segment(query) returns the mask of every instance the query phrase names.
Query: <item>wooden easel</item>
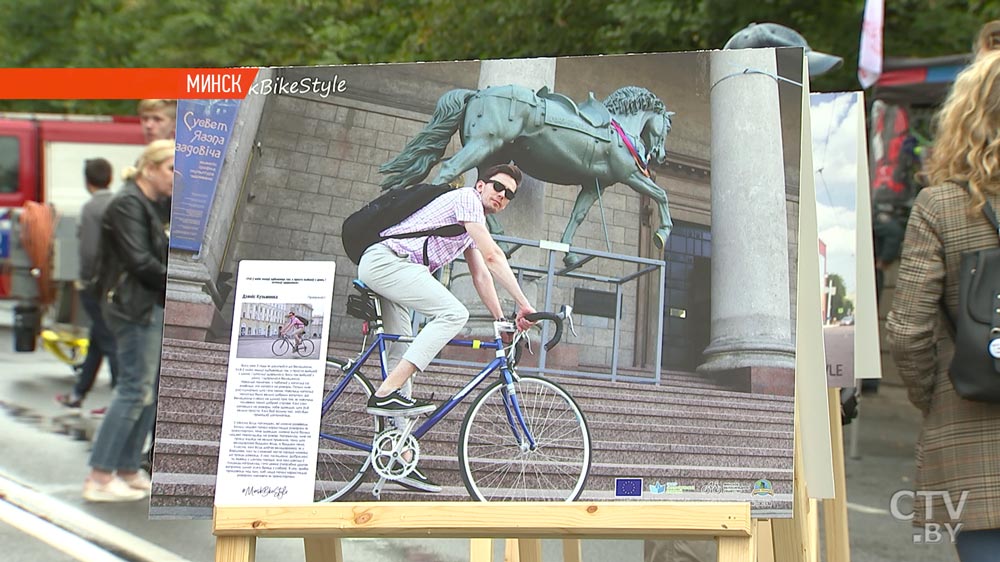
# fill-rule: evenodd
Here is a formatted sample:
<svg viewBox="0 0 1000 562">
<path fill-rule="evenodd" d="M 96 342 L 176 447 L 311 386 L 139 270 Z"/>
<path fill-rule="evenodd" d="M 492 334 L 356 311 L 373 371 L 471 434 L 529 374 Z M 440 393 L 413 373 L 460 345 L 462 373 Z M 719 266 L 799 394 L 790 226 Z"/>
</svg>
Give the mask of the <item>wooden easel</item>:
<svg viewBox="0 0 1000 562">
<path fill-rule="evenodd" d="M 580 561 L 579 538 L 716 538 L 719 562 L 752 562 L 755 558 L 756 521 L 751 519 L 749 503 L 643 502 L 641 511 L 631 502 L 580 502 L 565 504 L 537 503 L 478 503 L 382 502 L 358 504 L 324 504 L 271 507 L 216 507 L 213 520 L 217 562 L 254 562 L 257 537 L 300 537 L 304 539 L 307 562 L 343 562 L 340 537 L 406 537 L 471 538 L 470 559 L 474 562 L 492 561 L 492 544 L 489 537 L 509 537 L 517 540 L 517 559 L 508 555 L 508 560 L 520 562 L 541 562 L 541 538 L 564 538 L 564 560 Z M 508 542 L 508 552 L 514 553 L 513 542 Z"/>
<path fill-rule="evenodd" d="M 808 499 L 802 466 L 802 452 L 796 411 L 792 519 L 756 520 L 750 517 L 750 503 L 664 502 L 642 502 L 642 509 L 637 511 L 635 502 L 595 502 L 557 503 L 391 502 L 258 507 L 215 507 L 212 530 L 217 537 L 215 562 L 254 562 L 257 537 L 304 538 L 306 562 L 344 562 L 340 539 L 368 537 L 401 538 L 470 538 L 470 562 L 493 562 L 493 537 L 506 537 L 505 562 L 542 562 L 541 538 L 563 538 L 563 562 L 582 562 L 580 539 L 715 539 L 718 544 L 718 562 L 794 562 L 819 560 L 819 538 L 816 501 Z M 837 498 L 824 501 L 827 554 L 829 562 L 849 562 L 842 440 L 834 440 L 834 464 Z M 839 398 L 835 390 L 831 391 L 831 431 L 840 433 Z"/>
<path fill-rule="evenodd" d="M 826 558 L 827 562 L 850 562 L 850 551 L 847 510 L 846 472 L 839 389 L 831 388 L 829 392 L 829 400 L 830 422 L 835 494 L 833 499 L 823 500 L 823 515 L 825 532 Z"/>
</svg>

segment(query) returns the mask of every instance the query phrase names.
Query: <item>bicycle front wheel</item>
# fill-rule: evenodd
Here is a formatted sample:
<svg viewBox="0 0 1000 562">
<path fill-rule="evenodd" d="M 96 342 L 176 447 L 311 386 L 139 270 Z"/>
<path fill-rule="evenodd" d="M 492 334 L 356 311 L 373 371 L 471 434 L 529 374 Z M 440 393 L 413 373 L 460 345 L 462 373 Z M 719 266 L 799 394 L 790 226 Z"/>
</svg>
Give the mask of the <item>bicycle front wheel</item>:
<svg viewBox="0 0 1000 562">
<path fill-rule="evenodd" d="M 287 339 L 283 338 L 279 338 L 274 341 L 272 345 L 272 353 L 276 356 L 283 356 L 290 348 L 290 344 Z"/>
<path fill-rule="evenodd" d="M 581 410 L 568 393 L 557 384 L 542 378 L 525 376 L 515 383 L 515 393 L 509 394 L 502 380 L 490 385 L 474 402 L 467 414 L 460 434 L 459 457 L 464 483 L 471 496 L 481 501 L 573 501 L 581 494 L 591 464 L 591 442 L 588 428 Z M 528 430 L 526 436 L 520 418 Z"/>
<path fill-rule="evenodd" d="M 373 436 L 380 432 L 383 426 L 382 418 L 366 413 L 367 401 L 374 391 L 370 383 L 359 374 L 354 373 L 339 395 L 322 414 L 320 426 L 316 472 L 315 501 L 335 501 L 356 489 L 367 471 L 370 461 L 370 453 Z M 334 390 L 341 384 L 344 378 L 338 378 Z"/>
<path fill-rule="evenodd" d="M 301 343 L 297 349 L 297 353 L 302 357 L 308 357 L 312 355 L 315 349 L 315 343 L 308 339 L 303 339 Z"/>
</svg>

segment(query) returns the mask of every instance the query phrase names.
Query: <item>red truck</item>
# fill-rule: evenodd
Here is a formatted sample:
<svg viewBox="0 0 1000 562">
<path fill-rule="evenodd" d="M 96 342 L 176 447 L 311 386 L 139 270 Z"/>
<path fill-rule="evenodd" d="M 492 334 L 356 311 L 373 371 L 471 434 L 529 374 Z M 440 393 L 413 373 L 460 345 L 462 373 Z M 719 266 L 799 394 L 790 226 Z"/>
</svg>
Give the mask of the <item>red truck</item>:
<svg viewBox="0 0 1000 562">
<path fill-rule="evenodd" d="M 0 261 L 7 259 L 10 251 L 10 209 L 21 207 L 28 201 L 51 202 L 59 216 L 76 217 L 89 196 L 85 189 L 83 174 L 84 161 L 89 158 L 101 157 L 111 161 L 115 178 L 112 183 L 112 189 L 120 185 L 120 171 L 136 162 L 145 143 L 138 117 L 125 117 L 8 113 L 0 113 Z M 0 272 L 0 298 L 8 296 L 8 282 Z"/>
</svg>

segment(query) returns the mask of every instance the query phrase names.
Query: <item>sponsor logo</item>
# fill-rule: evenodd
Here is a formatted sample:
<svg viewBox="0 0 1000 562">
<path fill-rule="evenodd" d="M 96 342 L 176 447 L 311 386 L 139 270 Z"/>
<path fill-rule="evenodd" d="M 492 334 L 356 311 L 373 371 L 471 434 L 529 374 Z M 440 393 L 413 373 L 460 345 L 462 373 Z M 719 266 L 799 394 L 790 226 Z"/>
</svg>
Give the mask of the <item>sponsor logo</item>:
<svg viewBox="0 0 1000 562">
<path fill-rule="evenodd" d="M 775 493 L 772 484 L 766 479 L 761 479 L 754 482 L 751 493 L 752 496 L 773 497 Z"/>
<path fill-rule="evenodd" d="M 643 490 L 643 478 L 615 478 L 615 497 L 641 497 Z"/>
</svg>

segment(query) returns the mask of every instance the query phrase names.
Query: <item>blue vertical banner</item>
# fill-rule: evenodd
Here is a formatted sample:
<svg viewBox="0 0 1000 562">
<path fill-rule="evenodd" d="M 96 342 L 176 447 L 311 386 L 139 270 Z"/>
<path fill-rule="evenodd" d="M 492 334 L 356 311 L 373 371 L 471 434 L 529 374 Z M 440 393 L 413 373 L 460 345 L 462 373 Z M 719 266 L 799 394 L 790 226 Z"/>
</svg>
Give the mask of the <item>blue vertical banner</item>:
<svg viewBox="0 0 1000 562">
<path fill-rule="evenodd" d="M 240 104 L 240 100 L 200 100 L 180 99 L 178 103 L 176 141 L 175 170 L 170 229 L 170 248 L 199 252 L 203 241 L 206 224 L 225 158 L 235 119 Z"/>
<path fill-rule="evenodd" d="M 6 259 L 10 257 L 10 243 L 11 221 L 11 214 L 9 208 L 0 208 L 0 259 Z"/>
</svg>

